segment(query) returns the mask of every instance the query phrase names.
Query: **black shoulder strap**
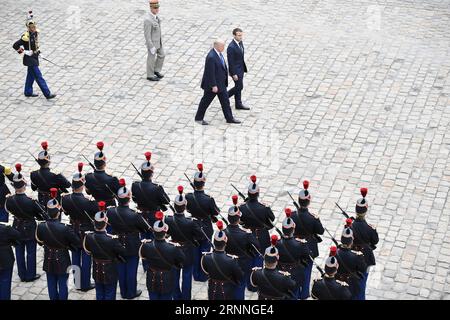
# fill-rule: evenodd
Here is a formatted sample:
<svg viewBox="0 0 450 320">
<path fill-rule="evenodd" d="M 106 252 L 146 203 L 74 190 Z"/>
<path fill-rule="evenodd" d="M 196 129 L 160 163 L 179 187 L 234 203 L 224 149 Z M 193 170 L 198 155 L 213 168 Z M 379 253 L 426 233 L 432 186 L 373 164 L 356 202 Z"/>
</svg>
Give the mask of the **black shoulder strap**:
<svg viewBox="0 0 450 320">
<path fill-rule="evenodd" d="M 267 284 L 276 292 L 277 292 L 277 294 L 281 295 L 282 298 L 287 298 L 288 296 L 288 295 L 280 291 L 272 284 L 268 278 L 265 273 L 265 270 L 264 267 L 261 271 L 262 276 Z"/>
<path fill-rule="evenodd" d="M 88 237 L 89 235 L 93 235 L 89 238 L 91 238 L 101 253 L 108 258 L 112 259 L 113 260 L 111 257 L 98 242 L 96 239 L 95 234 L 89 234 L 85 236 Z"/>
<path fill-rule="evenodd" d="M 262 225 L 266 228 L 271 229 L 274 227 L 272 226 L 268 226 L 265 222 L 260 220 L 259 218 L 253 211 L 248 204 L 248 201 L 247 203 L 246 201 L 245 206 L 256 220 L 261 223 L 262 223 Z"/>
<path fill-rule="evenodd" d="M 291 254 L 291 253 L 285 243 L 285 241 L 283 241 L 284 239 L 281 241 L 280 241 L 287 253 L 287 254 L 292 261 L 297 262 L 297 261 Z"/>
<path fill-rule="evenodd" d="M 159 250 L 156 245 L 156 241 L 153 241 L 153 247 L 157 253 L 158 255 L 162 260 L 162 261 L 170 267 L 171 267 L 174 265 L 168 261 L 162 254 Z"/>
<path fill-rule="evenodd" d="M 62 243 L 58 240 L 53 232 L 50 227 L 48 223 L 49 222 L 46 222 L 44 223 L 46 228 L 49 233 L 49 234 L 52 239 L 53 240 L 61 247 L 64 249 L 68 248 L 66 247 L 68 246 Z"/>
<path fill-rule="evenodd" d="M 235 283 L 235 281 L 234 281 L 223 273 L 222 269 L 220 268 L 215 259 L 215 256 L 213 252 L 211 255 L 211 256 L 213 263 L 217 270 L 222 276 L 223 277 L 227 280 L 233 283 Z"/>
<path fill-rule="evenodd" d="M 40 170 L 38 170 L 36 171 L 42 183 L 43 181 L 44 183 L 48 190 L 49 188 L 50 190 L 50 186 L 46 179 L 44 178 Z M 42 191 L 44 191 L 43 189 Z"/>
<path fill-rule="evenodd" d="M 121 216 L 118 212 L 117 209 L 119 208 L 115 207 L 114 210 L 116 214 L 116 215 L 119 219 L 125 228 L 127 225 Z"/>
<path fill-rule="evenodd" d="M 16 199 L 15 196 L 11 196 L 10 198 L 14 203 L 16 207 L 20 212 L 21 214 L 29 219 L 34 220 L 34 217 L 27 214 L 26 214 L 18 204 Z"/>
<path fill-rule="evenodd" d="M 247 250 L 241 248 L 241 247 L 234 237 L 229 236 L 231 232 L 231 230 L 227 236 L 228 238 L 228 242 L 234 244 L 235 248 L 236 248 L 247 257 L 252 258 L 250 254 L 247 251 Z"/>
<path fill-rule="evenodd" d="M 324 287 L 328 293 L 331 299 L 332 298 L 334 300 L 336 300 L 334 296 L 329 289 L 325 279 L 322 279 L 322 281 L 324 285 Z"/>
<path fill-rule="evenodd" d="M 200 205 L 196 197 L 195 192 L 193 192 L 192 195 L 195 202 L 197 206 L 200 210 L 205 216 L 205 218 L 210 218 L 211 220 L 211 216 L 207 213 L 205 214 L 204 208 Z"/>
<path fill-rule="evenodd" d="M 192 241 L 187 238 L 182 230 L 178 225 L 177 221 L 176 220 L 175 214 L 174 213 L 172 220 L 173 218 L 174 224 L 179 233 L 181 234 L 182 238 L 188 242 L 192 243 L 195 247 L 197 245 Z"/>
</svg>

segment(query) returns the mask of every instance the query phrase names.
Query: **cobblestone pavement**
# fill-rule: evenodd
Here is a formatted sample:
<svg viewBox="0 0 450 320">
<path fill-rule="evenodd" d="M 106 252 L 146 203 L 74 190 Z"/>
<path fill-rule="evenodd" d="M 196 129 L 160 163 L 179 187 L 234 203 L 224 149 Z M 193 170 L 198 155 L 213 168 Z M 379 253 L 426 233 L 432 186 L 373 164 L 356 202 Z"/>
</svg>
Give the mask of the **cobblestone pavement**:
<svg viewBox="0 0 450 320">
<path fill-rule="evenodd" d="M 298 192 L 303 178 L 311 181 L 312 211 L 318 213 L 326 227 L 339 237 L 344 219 L 334 206 L 335 201 L 352 213 L 362 185 L 369 188 L 369 222 L 377 226 L 381 238 L 376 253 L 378 263 L 370 275 L 367 293 L 369 299 L 450 299 L 450 242 L 449 238 L 450 138 L 450 79 L 450 2 L 446 0 L 323 1 L 311 0 L 262 1 L 214 0 L 200 1 L 162 0 L 163 39 L 167 53 L 164 71 L 166 77 L 156 84 L 145 80 L 146 50 L 143 35 L 143 15 L 147 9 L 146 1 L 125 1 L 113 0 L 33 1 L 34 14 L 42 33 L 41 44 L 43 55 L 57 64 L 71 66 L 64 70 L 42 60 L 41 69 L 52 91 L 59 96 L 48 102 L 42 97 L 30 99 L 23 96 L 25 69 L 11 46 L 24 30 L 24 20 L 30 1 L 2 0 L 0 14 L 0 112 L 0 162 L 11 165 L 20 161 L 27 173 L 37 166 L 27 152 L 38 153 L 40 141 L 48 139 L 55 169 L 71 177 L 82 154 L 92 158 L 97 140 L 105 140 L 110 172 L 130 182 L 137 178 L 130 164 L 142 162 L 144 151 L 151 150 L 154 155 L 157 182 L 163 184 L 173 199 L 178 183 L 188 187 L 182 172 L 193 174 L 197 161 L 203 161 L 208 179 L 207 188 L 225 211 L 231 203 L 231 181 L 245 191 L 251 173 L 260 177 L 263 201 L 272 206 L 281 223 L 285 206 L 292 206 L 285 191 Z M 232 27 L 243 27 L 249 72 L 245 80 L 244 101 L 253 111 L 233 111 L 244 125 L 226 125 L 218 101 L 208 110 L 206 118 L 213 125 L 203 128 L 192 121 L 201 95 L 199 86 L 205 56 L 215 35 L 230 41 Z M 35 283 L 20 283 L 14 274 L 13 299 L 47 299 L 45 276 Z M 193 293 L 195 299 L 206 299 L 206 284 L 194 282 Z M 322 264 L 332 241 L 325 237 L 320 246 L 321 256 L 316 260 Z M 94 292 L 80 294 L 71 288 L 69 299 L 94 299 Z M 145 277 L 140 267 L 138 279 L 146 300 Z M 38 248 L 38 269 L 42 267 L 42 248 Z"/>
</svg>

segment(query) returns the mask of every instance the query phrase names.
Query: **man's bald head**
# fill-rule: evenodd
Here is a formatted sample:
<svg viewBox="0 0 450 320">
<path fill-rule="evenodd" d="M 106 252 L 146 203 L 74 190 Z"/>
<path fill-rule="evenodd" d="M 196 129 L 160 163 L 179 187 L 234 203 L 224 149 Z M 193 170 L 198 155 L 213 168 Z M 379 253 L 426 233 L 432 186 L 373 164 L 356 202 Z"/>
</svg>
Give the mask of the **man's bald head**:
<svg viewBox="0 0 450 320">
<path fill-rule="evenodd" d="M 223 52 L 224 50 L 225 45 L 225 41 L 222 39 L 218 38 L 214 41 L 213 45 L 216 50 L 220 52 Z"/>
</svg>

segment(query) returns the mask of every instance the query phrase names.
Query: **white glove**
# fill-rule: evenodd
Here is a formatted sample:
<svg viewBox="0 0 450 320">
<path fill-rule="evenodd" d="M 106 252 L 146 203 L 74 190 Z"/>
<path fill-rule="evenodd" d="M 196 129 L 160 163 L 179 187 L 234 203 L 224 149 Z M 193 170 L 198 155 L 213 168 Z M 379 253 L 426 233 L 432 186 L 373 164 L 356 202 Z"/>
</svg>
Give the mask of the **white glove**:
<svg viewBox="0 0 450 320">
<path fill-rule="evenodd" d="M 154 47 L 151 49 L 150 50 L 150 51 L 153 56 L 156 52 L 156 48 Z"/>
<path fill-rule="evenodd" d="M 25 50 L 23 51 L 25 55 L 30 56 L 34 55 L 33 54 L 33 51 L 31 50 Z"/>
</svg>

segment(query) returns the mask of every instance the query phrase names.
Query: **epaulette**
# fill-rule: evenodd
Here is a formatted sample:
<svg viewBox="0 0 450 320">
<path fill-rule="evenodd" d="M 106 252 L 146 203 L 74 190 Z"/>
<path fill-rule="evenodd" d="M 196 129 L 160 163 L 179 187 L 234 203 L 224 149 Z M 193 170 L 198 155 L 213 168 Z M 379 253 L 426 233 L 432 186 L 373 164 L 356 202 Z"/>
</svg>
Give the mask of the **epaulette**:
<svg viewBox="0 0 450 320">
<path fill-rule="evenodd" d="M 226 255 L 230 257 L 233 259 L 238 259 L 238 256 L 229 254 Z"/>
<path fill-rule="evenodd" d="M 212 251 L 208 252 L 201 252 L 202 256 L 203 254 L 204 256 L 209 255 L 213 253 Z"/>
<path fill-rule="evenodd" d="M 85 234 L 92 234 L 95 232 L 91 231 L 85 231 Z"/>
<path fill-rule="evenodd" d="M 106 235 L 112 238 L 113 239 L 119 239 L 119 236 L 106 233 Z"/>
<path fill-rule="evenodd" d="M 262 270 L 262 268 L 260 267 L 253 267 L 252 269 L 253 271 Z"/>
<path fill-rule="evenodd" d="M 370 224 L 368 224 L 368 226 L 375 230 L 376 230 L 376 227 Z"/>
<path fill-rule="evenodd" d="M 314 217 L 315 219 L 319 219 L 319 215 L 312 213 L 308 211 L 310 215 Z"/>
<path fill-rule="evenodd" d="M 176 247 L 180 247 L 182 246 L 178 243 L 170 241 L 167 242 L 169 243 Z"/>
<path fill-rule="evenodd" d="M 4 173 L 3 171 L 4 175 L 10 175 L 11 173 L 11 168 L 9 167 L 4 167 Z"/>
<path fill-rule="evenodd" d="M 308 242 L 304 239 L 296 238 L 294 239 L 299 242 L 307 244 L 306 243 Z"/>
<path fill-rule="evenodd" d="M 143 244 L 152 242 L 152 240 L 150 239 L 143 239 L 142 238 L 141 243 L 143 243 Z"/>
<path fill-rule="evenodd" d="M 0 225 L 8 226 L 12 226 L 12 224 L 4 222 L 0 222 Z"/>
<path fill-rule="evenodd" d="M 29 40 L 29 33 L 27 30 L 21 37 L 22 40 L 28 42 Z"/>
<path fill-rule="evenodd" d="M 338 280 L 335 281 L 340 284 L 340 285 L 346 287 L 344 286 L 348 287 L 349 286 L 346 282 Z"/>
<path fill-rule="evenodd" d="M 356 254 L 357 255 L 362 255 L 364 254 L 360 251 L 351 250 L 351 252 Z"/>
<path fill-rule="evenodd" d="M 278 270 L 279 273 L 285 275 L 286 276 L 290 276 L 291 274 L 289 272 L 285 271 Z"/>
</svg>

